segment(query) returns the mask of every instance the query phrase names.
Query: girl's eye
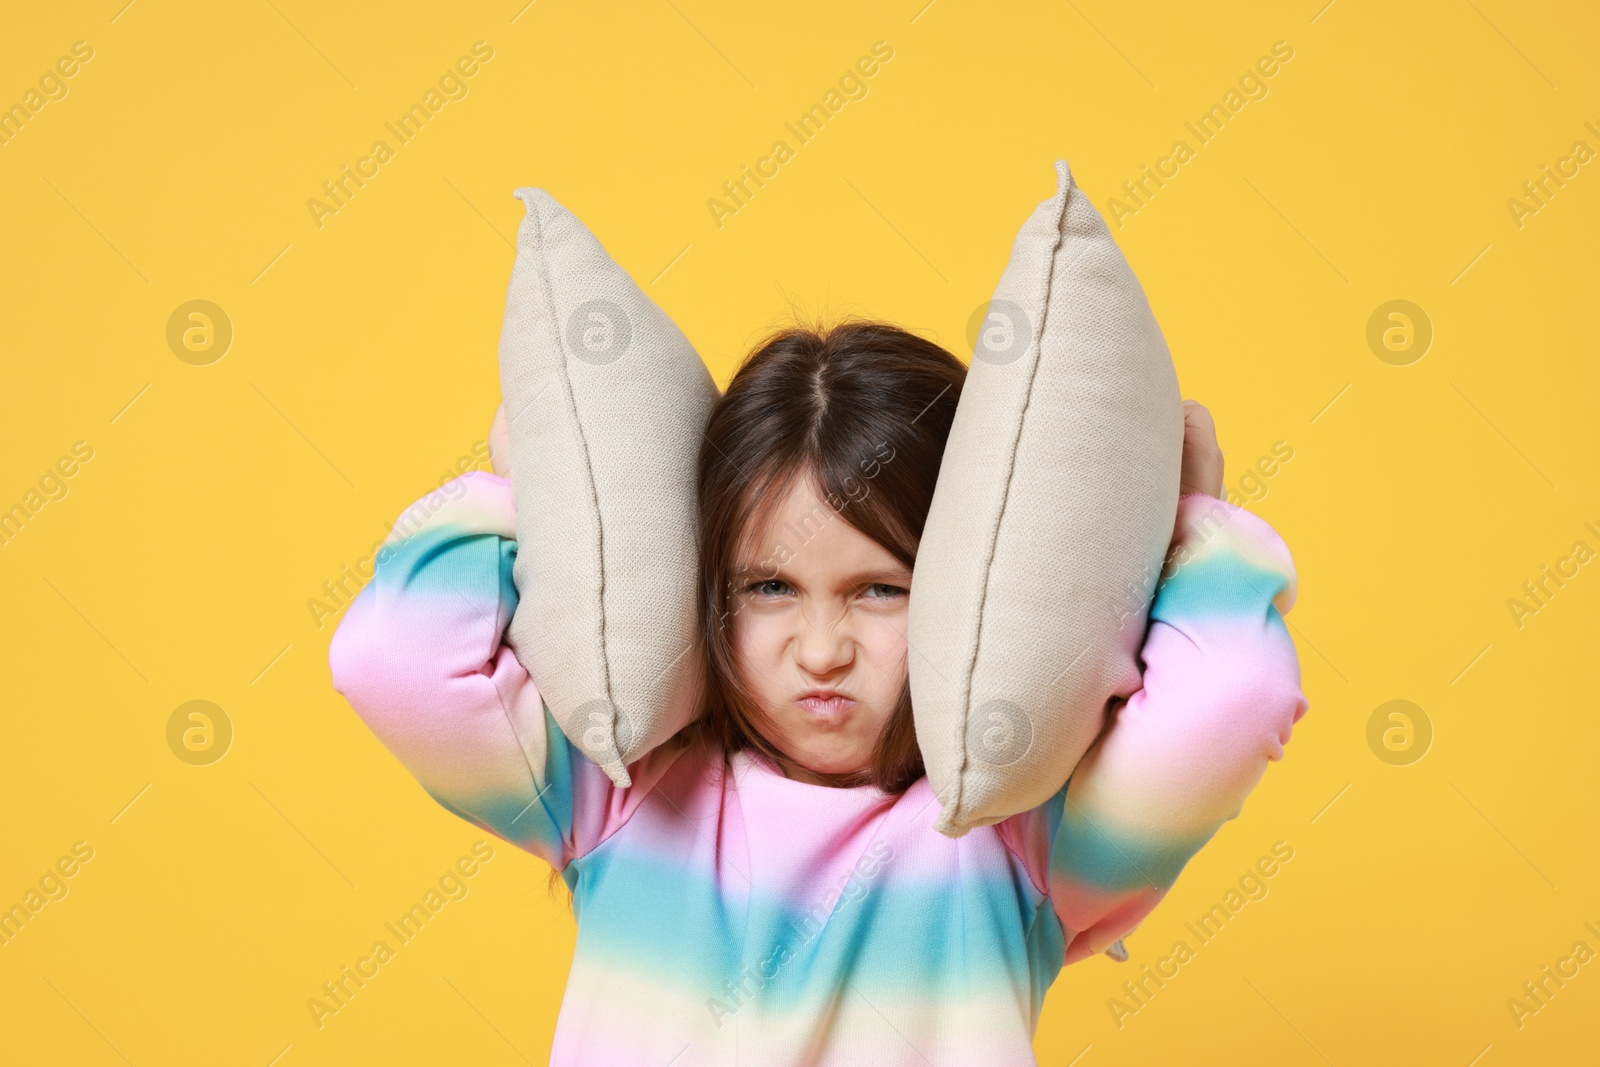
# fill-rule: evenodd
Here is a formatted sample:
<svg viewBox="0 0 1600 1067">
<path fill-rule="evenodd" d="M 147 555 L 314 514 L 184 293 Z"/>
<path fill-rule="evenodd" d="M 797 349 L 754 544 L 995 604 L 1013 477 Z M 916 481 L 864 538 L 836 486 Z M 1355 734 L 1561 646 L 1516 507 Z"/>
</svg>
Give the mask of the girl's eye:
<svg viewBox="0 0 1600 1067">
<path fill-rule="evenodd" d="M 875 590 L 887 590 L 888 592 L 882 595 L 869 595 L 868 599 L 892 599 L 907 592 L 903 588 L 885 583 L 876 583 L 867 587 L 868 594 Z"/>
<path fill-rule="evenodd" d="M 771 579 L 749 585 L 749 590 L 764 596 L 782 596 L 787 590 L 787 583 L 776 579 Z M 782 588 L 776 589 L 769 588 L 774 586 Z"/>
</svg>

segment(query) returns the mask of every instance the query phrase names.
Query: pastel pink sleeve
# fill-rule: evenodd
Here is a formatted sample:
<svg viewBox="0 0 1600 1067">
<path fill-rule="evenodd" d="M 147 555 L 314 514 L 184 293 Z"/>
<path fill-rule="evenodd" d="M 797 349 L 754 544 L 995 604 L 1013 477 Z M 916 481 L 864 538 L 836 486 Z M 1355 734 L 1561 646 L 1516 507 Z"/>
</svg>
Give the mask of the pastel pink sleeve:
<svg viewBox="0 0 1600 1067">
<path fill-rule="evenodd" d="M 1236 817 L 1270 762 L 1281 759 L 1293 726 L 1309 707 L 1300 687 L 1299 663 L 1283 617 L 1296 599 L 1296 576 L 1289 550 L 1265 519 L 1203 493 L 1180 497 L 1175 538 L 1152 604 L 1150 625 L 1142 650 L 1143 686 L 1120 707 L 1075 769 L 1063 792 L 1034 810 L 1013 818 L 1005 831 L 1048 894 L 1065 931 L 1065 964 L 1099 953 L 1131 931 L 1167 893 L 1187 862 L 1227 820 Z"/>
<path fill-rule="evenodd" d="M 516 551 L 513 497 L 507 477 L 472 470 L 417 501 L 400 517 L 379 555 L 374 576 L 347 608 L 328 649 L 333 684 L 377 737 L 444 808 L 562 869 L 621 827 L 658 776 L 645 771 L 630 789 L 621 789 L 567 740 L 547 710 L 536 686 L 502 637 L 519 601 L 511 573 Z"/>
</svg>

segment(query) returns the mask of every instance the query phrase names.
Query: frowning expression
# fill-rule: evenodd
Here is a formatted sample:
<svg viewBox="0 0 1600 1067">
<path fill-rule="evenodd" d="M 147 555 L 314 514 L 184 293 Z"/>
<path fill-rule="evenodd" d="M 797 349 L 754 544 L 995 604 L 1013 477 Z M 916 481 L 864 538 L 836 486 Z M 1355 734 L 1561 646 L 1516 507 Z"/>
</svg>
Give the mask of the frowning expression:
<svg viewBox="0 0 1600 1067">
<path fill-rule="evenodd" d="M 819 496 L 813 479 L 802 476 L 770 510 L 764 528 L 747 532 L 733 572 L 733 648 L 744 681 L 758 696 L 765 721 L 756 723 L 765 738 L 808 771 L 825 774 L 849 773 L 869 767 L 880 734 L 894 711 L 907 678 L 906 633 L 911 573 L 892 553 L 851 526 Z"/>
</svg>

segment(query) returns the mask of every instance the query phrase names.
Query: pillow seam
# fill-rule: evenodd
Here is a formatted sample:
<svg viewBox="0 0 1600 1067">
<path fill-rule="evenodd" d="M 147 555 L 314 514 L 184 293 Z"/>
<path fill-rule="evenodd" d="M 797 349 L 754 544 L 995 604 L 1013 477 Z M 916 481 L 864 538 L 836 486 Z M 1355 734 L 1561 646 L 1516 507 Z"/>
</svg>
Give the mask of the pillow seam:
<svg viewBox="0 0 1600 1067">
<path fill-rule="evenodd" d="M 1033 332 L 1034 359 L 1031 367 L 1023 404 L 1009 452 L 1006 479 L 999 511 L 994 522 L 984 566 L 984 585 L 977 613 L 978 620 L 968 669 L 957 743 L 960 759 L 955 778 L 955 794 L 951 806 L 951 811 L 964 820 L 967 814 L 963 809 L 966 779 L 970 762 L 967 739 L 971 718 L 972 681 L 981 647 L 987 596 L 999 534 L 1009 505 L 1011 484 L 1014 478 L 1018 450 L 1042 357 L 1042 339 L 1049 310 L 1049 296 L 1057 271 L 1057 254 L 1065 240 L 1066 216 L 1075 184 L 1069 174 L 1055 221 L 1055 241 L 1050 250 L 1049 264 L 1038 297 L 1042 311 Z"/>
<path fill-rule="evenodd" d="M 565 334 L 557 320 L 557 307 L 545 249 L 543 220 L 536 205 L 530 205 L 535 227 L 535 244 L 538 251 L 538 276 L 550 313 L 550 328 L 558 358 L 557 373 L 563 387 L 568 410 L 582 454 L 584 472 L 597 535 L 597 565 L 599 573 L 599 587 L 597 591 L 598 647 L 604 696 L 612 710 L 610 742 L 618 764 L 626 768 L 616 742 L 618 711 L 611 689 L 611 678 L 607 653 L 605 596 L 606 582 L 604 531 L 592 459 L 582 422 L 577 410 L 574 392 L 569 374 Z"/>
</svg>

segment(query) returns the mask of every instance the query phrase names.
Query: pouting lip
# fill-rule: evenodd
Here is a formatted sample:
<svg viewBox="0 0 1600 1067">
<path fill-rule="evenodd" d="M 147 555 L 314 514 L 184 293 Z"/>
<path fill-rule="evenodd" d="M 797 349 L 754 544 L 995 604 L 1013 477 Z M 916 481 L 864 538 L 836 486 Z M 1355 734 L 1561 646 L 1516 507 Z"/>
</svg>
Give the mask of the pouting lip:
<svg viewBox="0 0 1600 1067">
<path fill-rule="evenodd" d="M 822 689 L 818 688 L 805 692 L 795 698 L 797 702 L 809 699 L 825 700 L 839 698 L 854 702 L 854 698 L 840 691 L 832 689 Z"/>
</svg>

